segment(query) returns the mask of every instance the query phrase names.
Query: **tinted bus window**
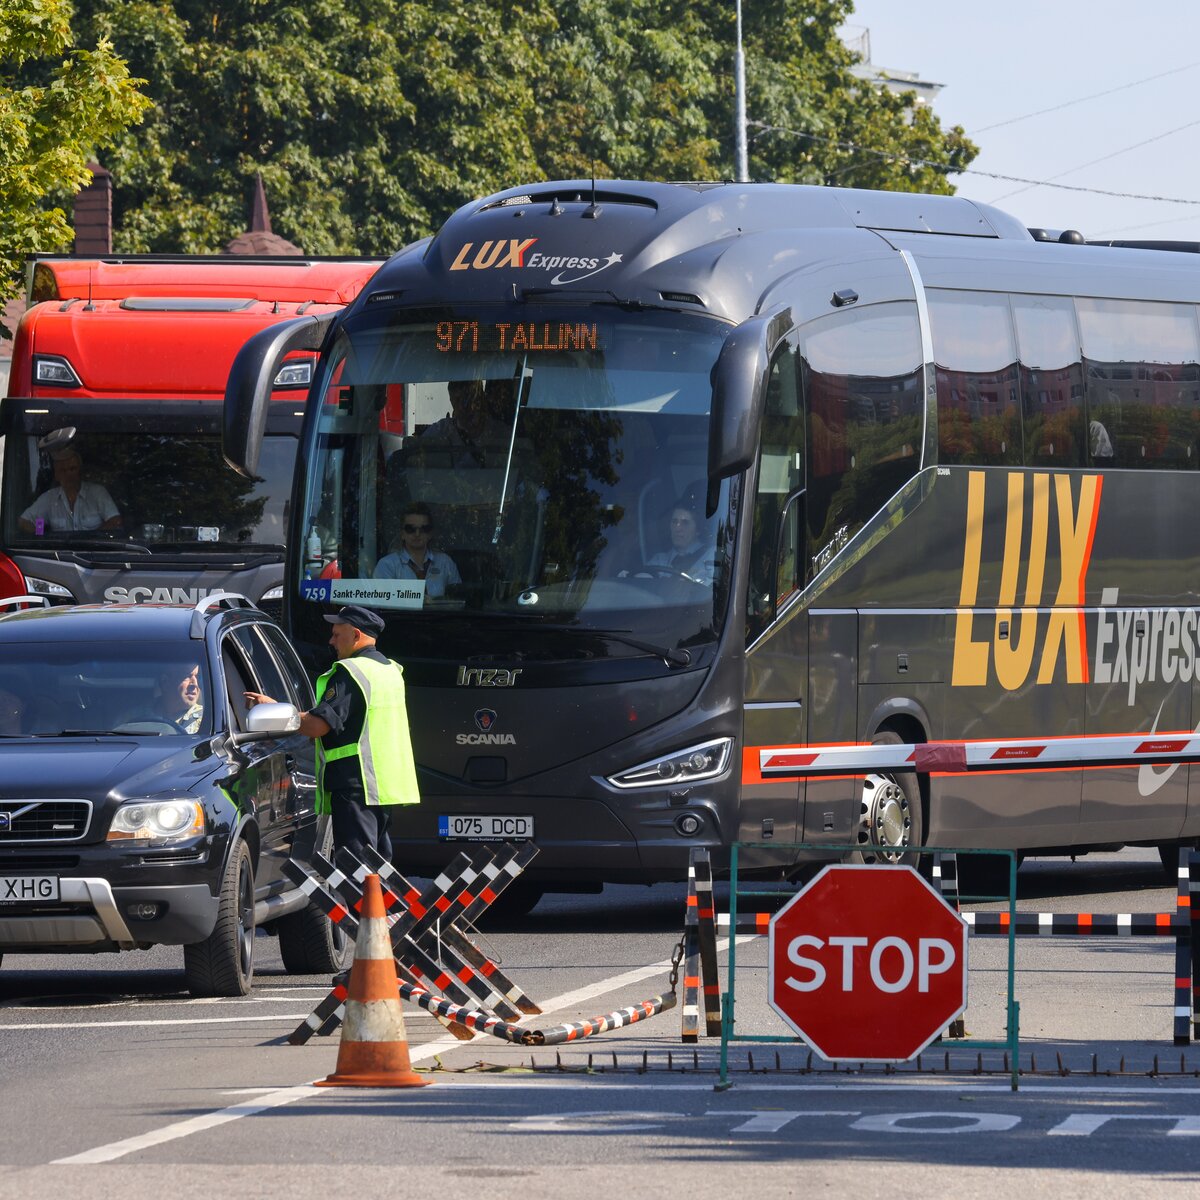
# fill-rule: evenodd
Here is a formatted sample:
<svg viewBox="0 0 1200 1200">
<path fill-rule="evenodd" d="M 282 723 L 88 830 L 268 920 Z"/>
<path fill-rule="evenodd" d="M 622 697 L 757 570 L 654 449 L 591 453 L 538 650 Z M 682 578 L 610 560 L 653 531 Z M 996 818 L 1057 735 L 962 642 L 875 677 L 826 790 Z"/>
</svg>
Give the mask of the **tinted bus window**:
<svg viewBox="0 0 1200 1200">
<path fill-rule="evenodd" d="M 1086 388 L 1090 429 L 1100 447 L 1111 446 L 1109 465 L 1128 468 L 1194 469 L 1200 382 L 1200 352 L 1194 308 L 1185 305 L 1138 301 L 1079 299 L 1077 303 L 1086 369 Z"/>
<path fill-rule="evenodd" d="M 893 303 L 839 313 L 812 322 L 803 332 L 801 350 L 804 361 L 803 378 L 810 419 L 810 468 L 806 504 L 814 572 L 822 569 L 835 553 L 918 469 L 923 426 L 922 359 L 916 305 L 908 303 Z"/>
<path fill-rule="evenodd" d="M 1024 463 L 1028 466 L 1084 467 L 1086 448 L 1083 379 L 1074 306 L 1069 298 L 1019 295 L 1010 298 L 1016 332 L 1024 423 Z"/>
<path fill-rule="evenodd" d="M 1022 460 L 1021 425 L 1017 358 L 1007 297 L 981 293 L 931 290 L 928 296 L 937 377 L 938 461 L 943 463 L 1019 465 Z"/>
<path fill-rule="evenodd" d="M 747 642 L 752 641 L 773 618 L 778 606 L 802 587 L 804 565 L 802 512 L 805 450 L 804 416 L 801 401 L 795 348 L 790 345 L 777 356 L 770 374 L 764 412 L 750 558 L 747 615 Z"/>
</svg>

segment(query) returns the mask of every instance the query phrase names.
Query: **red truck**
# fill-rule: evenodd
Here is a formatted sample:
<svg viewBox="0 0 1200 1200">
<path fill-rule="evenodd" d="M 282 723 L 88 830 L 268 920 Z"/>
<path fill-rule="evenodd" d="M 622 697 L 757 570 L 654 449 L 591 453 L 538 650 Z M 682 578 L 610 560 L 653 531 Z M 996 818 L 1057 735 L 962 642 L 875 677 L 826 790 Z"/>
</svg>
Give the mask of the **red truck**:
<svg viewBox="0 0 1200 1200">
<path fill-rule="evenodd" d="M 380 263 L 376 260 L 230 256 L 41 257 L 30 263 L 28 309 L 16 330 L 8 394 L 0 404 L 3 462 L 0 478 L 0 597 L 30 592 L 48 596 L 53 603 L 157 600 L 193 602 L 214 591 L 232 590 L 277 613 L 281 603 L 282 565 L 294 453 L 316 353 L 301 350 L 286 357 L 275 378 L 266 441 L 257 479 L 245 480 L 226 467 L 221 456 L 222 402 L 234 355 L 251 336 L 278 320 L 339 310 L 353 301 Z"/>
</svg>

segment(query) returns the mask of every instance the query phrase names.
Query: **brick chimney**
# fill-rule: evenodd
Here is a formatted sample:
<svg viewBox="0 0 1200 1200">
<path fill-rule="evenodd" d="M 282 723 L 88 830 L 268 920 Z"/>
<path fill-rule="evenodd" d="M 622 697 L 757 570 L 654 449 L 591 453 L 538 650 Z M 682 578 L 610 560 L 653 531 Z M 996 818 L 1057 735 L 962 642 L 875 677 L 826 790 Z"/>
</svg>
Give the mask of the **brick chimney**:
<svg viewBox="0 0 1200 1200">
<path fill-rule="evenodd" d="M 88 164 L 93 176 L 93 182 L 76 195 L 74 205 L 74 220 L 75 232 L 74 253 L 81 256 L 104 256 L 112 253 L 112 175 L 95 161 Z"/>
</svg>

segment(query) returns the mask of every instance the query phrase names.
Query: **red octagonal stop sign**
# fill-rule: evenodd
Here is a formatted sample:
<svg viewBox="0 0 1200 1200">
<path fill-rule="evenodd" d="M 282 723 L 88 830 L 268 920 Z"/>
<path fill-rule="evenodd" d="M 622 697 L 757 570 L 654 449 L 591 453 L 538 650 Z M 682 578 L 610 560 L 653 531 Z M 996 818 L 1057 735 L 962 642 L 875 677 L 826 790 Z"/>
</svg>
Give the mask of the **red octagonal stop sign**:
<svg viewBox="0 0 1200 1200">
<path fill-rule="evenodd" d="M 771 919 L 769 935 L 769 998 L 771 1007 L 823 1057 L 829 1061 L 902 1062 L 917 1056 L 966 1007 L 967 925 L 912 867 L 833 865 L 825 868 Z"/>
</svg>

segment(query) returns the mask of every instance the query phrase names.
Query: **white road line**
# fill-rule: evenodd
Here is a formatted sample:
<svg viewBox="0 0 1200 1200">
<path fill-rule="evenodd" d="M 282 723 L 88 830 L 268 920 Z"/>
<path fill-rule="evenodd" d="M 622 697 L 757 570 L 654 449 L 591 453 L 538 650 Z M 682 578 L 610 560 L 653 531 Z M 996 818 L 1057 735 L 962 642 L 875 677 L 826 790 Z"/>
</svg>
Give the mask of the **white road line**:
<svg viewBox="0 0 1200 1200">
<path fill-rule="evenodd" d="M 307 1096 L 321 1094 L 317 1088 L 307 1084 L 271 1093 L 256 1102 L 246 1102 L 217 1111 L 208 1113 L 127 1139 L 53 1161 L 52 1165 L 87 1165 L 111 1161 L 118 1158 L 222 1125 L 241 1118 L 284 1105 Z"/>
<path fill-rule="evenodd" d="M 0 1031 L 56 1030 L 98 1028 L 135 1028 L 159 1026 L 207 1025 L 225 1023 L 241 1023 L 295 1020 L 304 1020 L 310 1013 L 283 1014 L 279 1013 L 233 1017 L 205 1017 L 92 1022 L 7 1024 L 0 1025 Z"/>
<path fill-rule="evenodd" d="M 54 1160 L 51 1165 L 77 1165 L 111 1161 L 153 1146 L 188 1136 L 272 1108 L 279 1107 L 321 1092 L 310 1083 L 270 1093 L 258 1102 L 241 1103 L 166 1126 L 139 1136 L 97 1147 L 73 1156 Z M 597 984 L 560 995 L 545 1002 L 543 1008 L 549 1013 L 577 1007 L 603 994 L 670 970 L 671 962 L 667 959 L 601 981 Z M 415 1063 L 433 1058 L 443 1050 L 467 1044 L 449 1034 L 410 1051 L 410 1060 Z M 215 1018 L 220 1021 L 283 1019 L 279 1014 L 268 1018 Z M 728 938 L 718 940 L 718 951 L 728 948 Z M 738 941 L 752 940 L 755 935 L 740 935 Z M 186 1024 L 194 1022 L 168 1021 L 161 1024 Z M 478 1033 L 473 1041 L 490 1036 Z M 523 1017 L 522 1022 L 529 1022 L 533 1017 Z"/>
</svg>

